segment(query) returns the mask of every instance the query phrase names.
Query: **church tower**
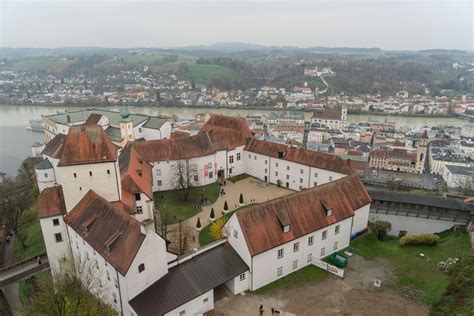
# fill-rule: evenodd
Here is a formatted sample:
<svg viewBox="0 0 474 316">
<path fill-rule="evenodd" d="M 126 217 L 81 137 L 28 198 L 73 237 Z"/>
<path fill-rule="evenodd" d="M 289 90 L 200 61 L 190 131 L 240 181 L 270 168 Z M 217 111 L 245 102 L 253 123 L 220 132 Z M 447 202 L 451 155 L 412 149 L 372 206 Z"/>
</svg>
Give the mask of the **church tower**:
<svg viewBox="0 0 474 316">
<path fill-rule="evenodd" d="M 429 142 L 429 138 L 426 130 L 425 130 L 420 137 L 418 144 L 417 153 L 417 172 L 421 174 L 422 173 L 424 172 L 424 168 Z"/>
<path fill-rule="evenodd" d="M 133 121 L 130 117 L 130 113 L 127 106 L 123 106 L 121 110 L 120 111 L 121 120 L 120 121 L 120 130 L 122 139 L 126 142 L 130 141 L 134 141 L 133 125 Z"/>
</svg>

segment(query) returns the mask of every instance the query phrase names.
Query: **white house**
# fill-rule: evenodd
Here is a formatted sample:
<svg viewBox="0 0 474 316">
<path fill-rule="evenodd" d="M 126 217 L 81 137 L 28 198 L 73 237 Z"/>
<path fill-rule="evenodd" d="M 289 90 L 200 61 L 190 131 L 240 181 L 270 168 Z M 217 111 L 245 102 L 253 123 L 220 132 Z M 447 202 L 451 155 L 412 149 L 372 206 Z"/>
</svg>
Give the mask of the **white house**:
<svg viewBox="0 0 474 316">
<path fill-rule="evenodd" d="M 355 234 L 366 229 L 369 213 L 371 198 L 358 177 L 354 175 L 318 187 L 289 195 L 235 212 L 224 226 L 223 231 L 231 245 L 249 267 L 250 278 L 250 290 L 255 290 L 297 270 L 311 263 L 313 258 L 323 258 L 348 246 L 351 238 Z"/>
<path fill-rule="evenodd" d="M 443 179 L 446 183 L 448 187 L 457 188 L 474 189 L 474 165 L 466 166 L 444 165 L 444 169 L 442 175 L 443 175 Z"/>
</svg>

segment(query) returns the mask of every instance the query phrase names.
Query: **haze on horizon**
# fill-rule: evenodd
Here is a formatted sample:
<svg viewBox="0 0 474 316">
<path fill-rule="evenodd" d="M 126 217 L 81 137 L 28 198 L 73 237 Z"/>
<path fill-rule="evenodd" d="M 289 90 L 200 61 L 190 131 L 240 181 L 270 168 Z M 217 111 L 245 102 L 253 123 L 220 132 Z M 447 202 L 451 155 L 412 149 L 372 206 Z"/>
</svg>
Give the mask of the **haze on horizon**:
<svg viewBox="0 0 474 316">
<path fill-rule="evenodd" d="M 454 49 L 473 50 L 474 18 L 472 0 L 363 0 L 269 1 L 264 0 L 248 1 L 203 1 L 189 0 L 161 1 L 101 0 L 97 1 L 61 0 L 34 0 L 24 1 L 0 0 L 1 17 L 0 47 L 36 47 L 41 48 L 68 47 L 114 47 L 119 48 L 142 47 L 178 47 L 192 45 L 205 45 L 222 42 L 241 42 L 266 45 L 311 47 L 316 46 L 339 47 L 377 47 L 386 50 Z"/>
</svg>

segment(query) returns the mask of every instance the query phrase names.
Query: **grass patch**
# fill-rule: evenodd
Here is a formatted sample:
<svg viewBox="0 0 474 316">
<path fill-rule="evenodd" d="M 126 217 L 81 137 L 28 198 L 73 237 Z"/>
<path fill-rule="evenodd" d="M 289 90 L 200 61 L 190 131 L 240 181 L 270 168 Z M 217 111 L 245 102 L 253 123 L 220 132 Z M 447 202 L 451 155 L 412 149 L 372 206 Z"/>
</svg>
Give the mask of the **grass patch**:
<svg viewBox="0 0 474 316">
<path fill-rule="evenodd" d="M 39 220 L 37 216 L 37 212 L 35 207 L 32 207 L 22 215 L 25 219 L 26 217 L 29 224 L 24 226 L 20 233 L 24 240 L 28 248 L 24 248 L 18 238 L 13 238 L 13 248 L 16 261 L 21 261 L 32 257 L 45 252 L 46 250 L 44 242 L 41 228 Z"/>
<path fill-rule="evenodd" d="M 453 258 L 458 257 L 462 260 L 467 258 L 470 252 L 470 242 L 469 235 L 466 231 L 460 230 L 455 232 L 448 232 L 441 234 L 441 238 L 437 246 L 414 246 L 400 247 L 398 239 L 394 239 L 382 242 L 377 239 L 374 234 L 367 234 L 358 238 L 351 243 L 351 247 L 355 249 L 355 252 L 363 257 L 367 260 L 372 260 L 378 258 L 383 258 L 391 262 L 395 268 L 396 279 L 393 284 L 387 285 L 397 291 L 405 292 L 410 289 L 421 291 L 423 301 L 430 305 L 437 301 L 450 281 L 449 273 L 441 272 L 436 265 L 440 261 L 446 261 L 449 257 Z M 416 254 L 423 253 L 425 257 L 421 257 Z"/>
<path fill-rule="evenodd" d="M 311 264 L 290 274 L 275 281 L 260 288 L 253 292 L 253 293 L 261 295 L 262 294 L 268 294 L 269 292 L 284 288 L 322 281 L 329 276 L 329 272 L 321 269 Z"/>
<path fill-rule="evenodd" d="M 250 177 L 248 174 L 244 173 L 244 174 L 237 175 L 229 178 L 228 180 L 232 182 L 233 183 L 243 180 Z"/>
<path fill-rule="evenodd" d="M 33 293 L 28 293 L 30 292 L 28 287 L 27 280 L 22 278 L 19 282 L 19 297 L 21 302 L 26 302 L 27 300 Z M 48 270 L 44 270 L 46 271 L 41 271 L 36 274 L 35 275 L 37 284 L 43 282 L 47 282 L 50 277 L 50 271 Z"/>
<path fill-rule="evenodd" d="M 51 58 L 44 58 L 34 58 L 22 59 L 14 62 L 10 65 L 3 66 L 3 68 L 10 69 L 18 71 L 25 71 L 44 70 L 48 72 L 52 70 L 54 66 L 61 62 L 59 59 Z"/>
<path fill-rule="evenodd" d="M 185 203 L 181 190 L 176 190 L 157 192 L 154 193 L 155 207 L 160 210 L 162 219 L 166 216 L 168 216 L 168 224 L 173 224 L 191 217 L 201 211 L 201 207 L 199 206 L 202 195 L 206 196 L 208 199 L 210 204 L 212 204 L 219 198 L 219 192 L 217 183 L 213 183 L 205 186 L 192 188 L 189 194 L 188 200 Z"/>
<path fill-rule="evenodd" d="M 179 76 L 181 80 L 193 80 L 197 82 L 208 82 L 212 80 L 217 78 L 228 77 L 232 77 L 236 75 L 236 73 L 233 69 L 223 66 L 219 65 L 205 64 L 186 64 L 189 71 Z"/>
</svg>

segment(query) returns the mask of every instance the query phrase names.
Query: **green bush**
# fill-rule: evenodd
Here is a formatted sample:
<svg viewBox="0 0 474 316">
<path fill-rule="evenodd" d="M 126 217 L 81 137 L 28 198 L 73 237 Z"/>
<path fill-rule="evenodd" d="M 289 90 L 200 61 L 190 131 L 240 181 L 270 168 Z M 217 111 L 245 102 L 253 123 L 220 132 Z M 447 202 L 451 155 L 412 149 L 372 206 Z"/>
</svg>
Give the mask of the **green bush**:
<svg viewBox="0 0 474 316">
<path fill-rule="evenodd" d="M 399 239 L 400 246 L 405 247 L 403 246 L 418 245 L 423 245 L 432 246 L 437 245 L 440 238 L 439 236 L 431 234 L 421 234 L 417 235 L 408 235 L 403 237 Z"/>
</svg>

